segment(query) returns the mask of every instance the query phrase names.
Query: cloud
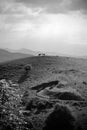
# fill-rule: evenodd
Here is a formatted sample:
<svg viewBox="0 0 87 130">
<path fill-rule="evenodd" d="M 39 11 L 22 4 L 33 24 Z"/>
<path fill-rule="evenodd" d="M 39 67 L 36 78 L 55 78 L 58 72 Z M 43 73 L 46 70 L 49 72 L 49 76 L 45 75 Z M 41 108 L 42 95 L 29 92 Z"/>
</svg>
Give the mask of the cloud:
<svg viewBox="0 0 87 130">
<path fill-rule="evenodd" d="M 15 0 L 2 0 L 4 1 L 0 1 L 0 31 L 4 31 L 3 32 L 8 29 L 9 30 L 13 27 L 15 27 L 15 24 L 19 24 L 27 20 L 28 22 L 32 21 L 30 22 L 34 22 L 34 20 L 37 21 L 34 19 L 37 19 L 42 11 L 44 11 L 40 8 L 33 8 L 35 9 L 26 6 L 22 3 L 18 2 L 20 3 L 13 1 Z"/>
<path fill-rule="evenodd" d="M 22 2 L 26 4 L 29 4 L 37 6 L 52 5 L 53 3 L 53 5 L 56 4 L 62 3 L 60 2 L 64 0 L 16 0 L 16 2 Z"/>
<path fill-rule="evenodd" d="M 12 14 L 16 13 L 20 14 L 25 13 L 29 13 L 25 11 L 28 11 L 29 8 L 33 10 L 33 12 L 37 12 L 42 13 L 40 12 L 53 13 L 55 14 L 60 13 L 66 13 L 72 11 L 80 11 L 85 14 L 87 13 L 87 0 L 2 0 L 4 1 L 0 1 L 0 12 L 3 13 L 14 13 Z M 40 11 L 37 11 L 38 10 Z"/>
<path fill-rule="evenodd" d="M 69 7 L 73 10 L 86 10 L 87 12 L 87 0 L 72 0 L 71 5 L 73 6 Z"/>
<path fill-rule="evenodd" d="M 87 31 L 87 20 L 86 11 L 87 1 L 85 0 L 0 0 L 0 42 L 4 44 L 1 45 L 4 46 L 9 45 L 16 48 L 23 46 L 21 47 L 33 47 L 30 49 L 41 49 L 53 51 L 58 50 L 63 52 L 63 50 L 68 51 L 68 47 L 70 44 L 70 46 L 74 44 L 87 44 L 87 35 L 86 37 Z"/>
<path fill-rule="evenodd" d="M 20 14 L 25 15 L 34 15 L 39 13 L 43 10 L 40 8 L 33 8 L 35 9 L 31 8 L 30 8 L 24 5 L 23 3 L 19 2 L 20 3 L 8 0 L 7 1 L 5 0 L 1 1 L 0 2 L 0 14 L 4 14 L 2 15 L 6 14 L 10 15 L 8 14 L 14 14 L 12 15 L 17 14 L 22 15 Z"/>
<path fill-rule="evenodd" d="M 22 3 L 26 6 L 34 8 L 39 8 L 37 7 L 43 8 L 49 13 L 64 13 L 65 12 L 75 10 L 73 11 L 78 10 L 85 12 L 87 11 L 87 0 L 15 0 L 16 3 Z"/>
</svg>

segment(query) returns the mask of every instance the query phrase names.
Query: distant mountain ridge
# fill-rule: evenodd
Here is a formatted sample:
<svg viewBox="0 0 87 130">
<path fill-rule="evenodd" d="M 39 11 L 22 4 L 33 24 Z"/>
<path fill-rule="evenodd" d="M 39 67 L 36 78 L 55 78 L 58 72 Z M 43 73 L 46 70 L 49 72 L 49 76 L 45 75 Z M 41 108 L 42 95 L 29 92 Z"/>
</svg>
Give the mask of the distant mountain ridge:
<svg viewBox="0 0 87 130">
<path fill-rule="evenodd" d="M 17 52 L 18 53 L 14 52 L 11 52 L 4 49 L 0 49 L 0 62 L 4 62 L 14 60 L 28 57 L 32 56 L 33 55 L 19 53 Z"/>
<path fill-rule="evenodd" d="M 53 52 L 49 52 L 41 51 L 34 51 L 29 49 L 23 48 L 18 50 L 14 50 L 6 48 L 6 50 L 8 50 L 10 52 L 20 53 L 24 54 L 28 54 L 36 56 L 41 53 L 43 53 L 47 55 L 54 56 L 58 55 L 57 53 Z M 61 54 L 59 54 L 59 55 L 63 55 Z"/>
<path fill-rule="evenodd" d="M 44 54 L 50 56 L 56 56 L 69 57 L 82 58 L 87 59 L 87 56 L 85 55 L 79 54 L 77 55 L 64 53 L 55 52 L 51 52 L 47 51 L 49 52 L 41 51 L 35 51 L 28 49 L 24 48 L 17 50 L 10 49 L 6 48 L 5 50 L 11 53 L 19 53 L 27 55 L 28 55 L 32 56 L 30 55 L 37 56 L 39 55 L 37 54 Z"/>
<path fill-rule="evenodd" d="M 32 55 L 37 55 L 39 53 L 28 49 L 23 48 L 18 50 L 15 50 L 6 48 L 5 50 L 6 50 L 13 53 L 19 53 Z"/>
</svg>

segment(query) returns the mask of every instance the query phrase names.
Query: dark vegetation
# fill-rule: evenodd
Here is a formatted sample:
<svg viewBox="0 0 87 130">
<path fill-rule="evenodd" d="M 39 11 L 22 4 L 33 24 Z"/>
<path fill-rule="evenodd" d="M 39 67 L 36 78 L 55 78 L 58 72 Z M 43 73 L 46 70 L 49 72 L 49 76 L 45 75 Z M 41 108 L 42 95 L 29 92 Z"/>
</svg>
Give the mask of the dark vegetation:
<svg viewBox="0 0 87 130">
<path fill-rule="evenodd" d="M 26 72 L 32 69 L 32 65 L 28 64 L 24 66 L 24 69 Z"/>
<path fill-rule="evenodd" d="M 56 105 L 53 111 L 47 118 L 45 122 L 45 124 L 43 128 L 43 130 L 53 130 L 55 127 L 55 130 L 66 130 L 64 129 L 69 130 L 75 130 L 76 127 L 77 127 L 78 130 L 79 127 L 79 130 L 81 129 L 80 124 L 79 126 L 76 126 L 76 125 L 76 120 L 74 116 L 71 112 L 68 107 L 60 105 Z"/>
<path fill-rule="evenodd" d="M 52 81 L 47 83 L 43 83 L 40 85 L 38 85 L 32 88 L 32 90 L 37 90 L 37 92 L 41 91 L 41 90 L 45 89 L 45 88 L 50 86 L 51 88 L 53 85 L 57 85 L 59 81 L 57 79 L 56 81 Z"/>
<path fill-rule="evenodd" d="M 34 98 L 30 100 L 26 106 L 26 110 L 29 110 L 30 111 L 34 109 L 37 110 L 34 112 L 39 113 L 43 111 L 47 111 L 45 110 L 49 109 L 53 107 L 53 103 L 48 101 L 41 100 L 38 98 Z"/>
<path fill-rule="evenodd" d="M 66 91 L 53 92 L 51 91 L 45 91 L 45 94 L 52 98 L 56 99 L 65 100 L 73 100 L 80 101 L 84 101 L 84 100 L 81 96 L 80 94 L 79 96 L 79 94 L 75 92 L 71 92 L 66 90 Z"/>
</svg>

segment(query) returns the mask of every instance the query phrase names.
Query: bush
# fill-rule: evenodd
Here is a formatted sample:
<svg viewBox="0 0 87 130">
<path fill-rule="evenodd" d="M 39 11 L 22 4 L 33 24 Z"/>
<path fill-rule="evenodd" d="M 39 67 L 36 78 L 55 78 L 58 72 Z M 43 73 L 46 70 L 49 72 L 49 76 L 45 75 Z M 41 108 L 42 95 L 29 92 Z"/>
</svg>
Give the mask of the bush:
<svg viewBox="0 0 87 130">
<path fill-rule="evenodd" d="M 51 98 L 63 100 L 67 100 L 80 101 L 85 101 L 85 100 L 81 95 L 81 94 L 74 90 L 70 89 L 71 90 L 65 89 L 66 90 L 62 89 L 59 89 L 59 91 L 55 91 L 45 90 L 44 95 L 46 95 L 50 97 Z"/>
<path fill-rule="evenodd" d="M 32 111 L 30 110 L 36 110 L 37 113 L 39 113 L 46 110 L 47 109 L 49 109 L 53 107 L 53 104 L 52 103 L 48 101 L 44 101 L 37 98 L 33 98 L 33 100 L 32 98 L 28 104 L 27 103 L 26 110 Z"/>
<path fill-rule="evenodd" d="M 84 100 L 81 96 L 76 93 L 72 92 L 66 92 L 68 91 L 64 92 L 59 92 L 56 96 L 55 94 L 55 99 L 57 97 L 62 100 L 73 100 L 80 101 L 84 101 Z"/>
<path fill-rule="evenodd" d="M 27 71 L 28 71 L 32 69 L 32 65 L 28 64 L 27 63 L 24 67 L 24 70 Z"/>
<path fill-rule="evenodd" d="M 70 109 L 65 106 L 56 105 L 53 111 L 47 118 L 45 122 L 45 124 L 43 128 L 43 130 L 55 130 L 53 129 L 58 130 L 66 130 L 64 129 L 69 130 L 74 130 L 76 128 L 75 123 L 76 119 L 75 118 L 72 114 L 73 113 L 69 110 Z"/>
</svg>

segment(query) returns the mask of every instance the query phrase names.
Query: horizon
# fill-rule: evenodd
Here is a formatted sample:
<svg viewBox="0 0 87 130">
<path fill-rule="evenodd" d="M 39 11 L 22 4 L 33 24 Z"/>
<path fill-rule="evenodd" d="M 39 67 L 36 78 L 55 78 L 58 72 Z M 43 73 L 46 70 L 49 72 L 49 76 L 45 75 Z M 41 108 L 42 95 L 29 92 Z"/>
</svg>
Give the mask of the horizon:
<svg viewBox="0 0 87 130">
<path fill-rule="evenodd" d="M 59 56 L 63 56 L 67 57 L 65 56 L 72 57 L 85 57 L 83 58 L 87 57 L 87 55 L 85 54 L 79 54 L 75 55 L 77 54 L 68 53 L 64 52 L 66 53 L 62 52 L 64 53 L 58 52 L 47 51 L 41 50 L 34 50 L 26 48 L 15 49 L 9 48 L 0 48 L 0 50 L 4 50 L 12 53 L 18 53 L 27 54 L 31 54 L 31 52 L 36 54 L 33 55 L 35 55 L 39 53 L 45 53 L 47 55 Z M 30 51 L 30 52 L 29 53 L 29 51 Z"/>
<path fill-rule="evenodd" d="M 18 50 L 23 48 L 28 49 L 35 51 L 39 51 L 50 52 L 65 54 L 76 56 L 81 55 L 87 55 L 87 35 L 86 37 L 87 31 L 87 1 L 85 0 L 43 0 L 45 1 L 39 0 L 2 0 L 4 1 L 0 1 L 0 48 L 7 48 L 15 50 Z"/>
</svg>

